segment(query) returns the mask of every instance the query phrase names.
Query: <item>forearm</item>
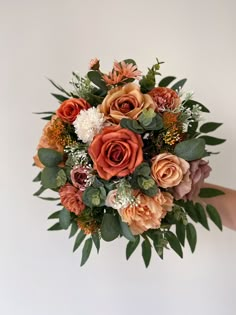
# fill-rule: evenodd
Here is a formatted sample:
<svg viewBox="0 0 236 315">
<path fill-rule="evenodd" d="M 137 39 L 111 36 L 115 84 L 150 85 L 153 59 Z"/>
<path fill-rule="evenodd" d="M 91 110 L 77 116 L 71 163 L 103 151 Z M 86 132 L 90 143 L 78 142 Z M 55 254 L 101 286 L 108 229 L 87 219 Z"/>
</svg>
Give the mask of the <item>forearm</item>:
<svg viewBox="0 0 236 315">
<path fill-rule="evenodd" d="M 232 229 L 236 230 L 236 191 L 231 189 L 211 184 L 207 183 L 203 183 L 203 188 L 213 188 L 218 189 L 224 192 L 224 195 L 216 196 L 218 197 L 206 198 L 202 199 L 204 203 L 213 205 L 218 211 L 221 217 L 223 225 L 231 229 Z"/>
</svg>

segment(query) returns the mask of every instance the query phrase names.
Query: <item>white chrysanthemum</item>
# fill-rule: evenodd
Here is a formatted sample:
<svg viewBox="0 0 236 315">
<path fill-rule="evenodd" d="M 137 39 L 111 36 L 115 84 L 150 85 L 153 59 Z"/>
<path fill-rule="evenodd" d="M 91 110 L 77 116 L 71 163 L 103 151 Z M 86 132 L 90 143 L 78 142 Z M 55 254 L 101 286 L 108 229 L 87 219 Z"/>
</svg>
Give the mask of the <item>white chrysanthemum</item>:
<svg viewBox="0 0 236 315">
<path fill-rule="evenodd" d="M 95 135 L 98 134 L 103 126 L 105 120 L 103 114 L 99 112 L 96 108 L 92 107 L 87 110 L 82 110 L 77 117 L 73 123 L 73 124 L 75 128 L 75 132 L 77 135 L 79 140 L 81 140 L 85 143 L 91 143 Z"/>
</svg>

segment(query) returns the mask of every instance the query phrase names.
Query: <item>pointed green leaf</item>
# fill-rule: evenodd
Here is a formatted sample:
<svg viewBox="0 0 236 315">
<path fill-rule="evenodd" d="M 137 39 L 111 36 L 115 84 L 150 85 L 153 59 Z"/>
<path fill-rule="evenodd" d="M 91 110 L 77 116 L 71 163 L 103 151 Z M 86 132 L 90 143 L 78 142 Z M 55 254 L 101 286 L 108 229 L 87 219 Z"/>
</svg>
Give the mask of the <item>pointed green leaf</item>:
<svg viewBox="0 0 236 315">
<path fill-rule="evenodd" d="M 201 136 L 197 139 L 204 139 L 204 140 L 207 146 L 208 145 L 218 145 L 223 143 L 227 140 L 223 139 L 209 136 Z"/>
<path fill-rule="evenodd" d="M 120 216 L 119 217 L 118 216 L 120 225 L 121 229 L 121 232 L 124 237 L 130 241 L 134 242 L 135 241 L 135 237 L 134 236 L 130 230 L 130 229 L 127 223 L 126 223 L 122 221 Z"/>
<path fill-rule="evenodd" d="M 151 255 L 151 246 L 150 242 L 146 239 L 145 239 L 142 244 L 142 256 L 146 267 L 148 267 L 149 263 L 150 263 Z"/>
<path fill-rule="evenodd" d="M 211 132 L 215 130 L 223 124 L 221 123 L 210 122 L 203 124 L 200 128 L 200 132 L 205 133 Z"/>
<path fill-rule="evenodd" d="M 99 233 L 95 233 L 93 234 L 92 235 L 92 239 L 95 246 L 97 250 L 98 253 L 100 249 L 100 238 Z"/>
<path fill-rule="evenodd" d="M 102 90 L 107 90 L 107 87 L 104 81 L 103 81 L 101 73 L 97 71 L 92 71 L 94 70 L 87 72 L 87 75 L 90 81 L 92 82 L 98 87 Z"/>
<path fill-rule="evenodd" d="M 171 248 L 182 258 L 183 258 L 183 255 L 182 248 L 178 239 L 174 233 L 170 231 L 167 231 L 165 234 L 166 237 L 168 241 Z"/>
<path fill-rule="evenodd" d="M 59 221 L 62 228 L 66 230 L 70 226 L 71 222 L 71 215 L 69 211 L 67 209 L 63 208 L 60 212 L 59 217 Z"/>
<path fill-rule="evenodd" d="M 184 103 L 184 106 L 189 108 L 192 109 L 194 105 L 199 105 L 201 109 L 199 109 L 203 112 L 207 112 L 208 114 L 209 112 L 208 108 L 205 108 L 207 107 L 197 101 L 193 100 L 189 99 L 191 100 L 188 100 L 188 101 Z"/>
<path fill-rule="evenodd" d="M 59 152 L 52 149 L 46 148 L 40 148 L 38 151 L 38 155 L 39 159 L 44 166 L 51 167 L 57 166 L 61 161 L 62 163 L 63 158 L 63 154 Z"/>
<path fill-rule="evenodd" d="M 194 252 L 196 246 L 197 240 L 197 235 L 196 230 L 193 224 L 192 223 L 188 223 L 186 227 L 187 237 L 188 242 L 190 246 L 192 252 Z"/>
<path fill-rule="evenodd" d="M 43 186 L 46 190 L 46 188 L 54 189 L 58 187 L 57 184 L 57 176 L 60 169 L 59 167 L 45 167 L 42 172 L 41 178 L 41 182 Z"/>
<path fill-rule="evenodd" d="M 170 83 L 176 79 L 176 77 L 172 76 L 168 76 L 164 78 L 159 82 L 158 86 L 161 87 L 167 87 Z"/>
<path fill-rule="evenodd" d="M 222 229 L 222 223 L 221 218 L 216 208 L 213 206 L 209 204 L 206 206 L 206 210 L 211 220 L 215 223 L 218 228 L 222 231 L 223 227 Z"/>
<path fill-rule="evenodd" d="M 85 238 L 86 236 L 82 230 L 81 229 L 77 236 L 75 240 L 74 246 L 73 248 L 73 252 L 75 252 L 81 244 Z"/>
<path fill-rule="evenodd" d="M 42 186 L 41 186 L 38 191 L 33 194 L 33 196 L 40 196 L 40 194 L 44 192 L 47 188 L 46 188 Z"/>
<path fill-rule="evenodd" d="M 199 221 L 208 231 L 209 229 L 206 213 L 205 210 L 201 204 L 200 203 L 196 203 L 195 206 L 194 205 L 198 218 Z"/>
<path fill-rule="evenodd" d="M 93 241 L 92 243 L 92 238 L 90 238 L 86 240 L 82 251 L 82 257 L 80 266 L 83 266 L 85 264 L 89 257 L 91 252 Z"/>
<path fill-rule="evenodd" d="M 53 201 L 60 200 L 60 198 L 48 197 L 43 197 L 39 196 L 40 199 L 49 201 Z"/>
<path fill-rule="evenodd" d="M 48 218 L 49 219 L 59 219 L 59 215 L 61 211 L 60 209 L 59 211 L 57 211 L 51 214 Z"/>
<path fill-rule="evenodd" d="M 49 228 L 48 227 L 48 231 L 55 231 L 62 230 L 63 229 L 60 224 L 59 222 L 57 223 L 56 223 L 52 226 Z"/>
<path fill-rule="evenodd" d="M 188 79 L 183 79 L 179 81 L 172 86 L 171 89 L 178 92 L 181 88 L 182 89 L 187 80 Z"/>
<path fill-rule="evenodd" d="M 126 248 L 126 259 L 128 260 L 129 258 L 133 253 L 137 247 L 140 241 L 140 236 L 138 235 L 136 236 L 135 237 L 135 241 L 133 242 L 134 241 L 129 241 Z"/>
<path fill-rule="evenodd" d="M 55 97 L 55 98 L 61 102 L 65 102 L 63 101 L 68 100 L 68 97 L 63 96 L 63 95 L 52 93 L 50 94 Z"/>
<path fill-rule="evenodd" d="M 200 190 L 199 197 L 204 198 L 209 198 L 218 196 L 223 195 L 224 195 L 224 192 L 220 190 L 212 188 L 203 188 Z"/>
<path fill-rule="evenodd" d="M 41 171 L 40 171 L 37 176 L 33 179 L 33 182 L 37 182 L 41 180 Z"/>
<path fill-rule="evenodd" d="M 183 206 L 185 210 L 190 217 L 193 221 L 198 222 L 198 217 L 196 211 L 194 207 L 194 205 L 192 201 L 187 201 Z"/>
<path fill-rule="evenodd" d="M 106 241 L 111 241 L 118 237 L 121 231 L 118 217 L 114 215 L 109 213 L 105 213 L 103 217 L 101 228 L 101 234 L 102 238 Z"/>
<path fill-rule="evenodd" d="M 69 236 L 69 238 L 71 238 L 76 234 L 78 230 L 78 226 L 76 222 L 74 221 L 72 221 L 71 228 Z"/>
<path fill-rule="evenodd" d="M 185 242 L 185 236 L 186 232 L 185 234 L 186 229 L 185 225 L 181 222 L 177 222 L 179 223 L 176 223 L 176 234 L 182 246 L 184 246 Z"/>
<path fill-rule="evenodd" d="M 70 97 L 71 96 L 69 92 L 68 92 L 58 84 L 53 81 L 53 80 L 48 78 L 48 79 L 51 83 L 52 85 L 65 94 Z"/>
<path fill-rule="evenodd" d="M 120 126 L 123 128 L 129 129 L 130 130 L 138 134 L 142 134 L 145 130 L 144 129 L 138 122 L 138 121 L 130 119 L 124 118 L 122 118 L 120 122 Z"/>
<path fill-rule="evenodd" d="M 192 139 L 184 141 L 179 143 L 175 146 L 174 153 L 178 156 L 188 161 L 190 161 L 202 158 L 204 156 L 205 152 L 205 143 L 204 139 L 199 138 L 197 139 Z"/>
</svg>

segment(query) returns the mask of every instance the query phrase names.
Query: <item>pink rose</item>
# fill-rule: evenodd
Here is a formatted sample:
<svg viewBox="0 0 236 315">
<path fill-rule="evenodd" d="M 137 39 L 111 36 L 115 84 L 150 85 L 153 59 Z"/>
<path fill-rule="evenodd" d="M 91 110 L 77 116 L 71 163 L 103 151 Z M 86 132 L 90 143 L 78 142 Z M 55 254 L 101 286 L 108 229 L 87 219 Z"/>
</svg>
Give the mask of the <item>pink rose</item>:
<svg viewBox="0 0 236 315">
<path fill-rule="evenodd" d="M 76 166 L 71 170 L 70 174 L 71 176 L 71 180 L 73 184 L 73 185 L 81 191 L 84 191 L 86 188 L 87 181 L 89 173 L 90 173 L 90 169 L 88 167 L 80 166 Z"/>
</svg>

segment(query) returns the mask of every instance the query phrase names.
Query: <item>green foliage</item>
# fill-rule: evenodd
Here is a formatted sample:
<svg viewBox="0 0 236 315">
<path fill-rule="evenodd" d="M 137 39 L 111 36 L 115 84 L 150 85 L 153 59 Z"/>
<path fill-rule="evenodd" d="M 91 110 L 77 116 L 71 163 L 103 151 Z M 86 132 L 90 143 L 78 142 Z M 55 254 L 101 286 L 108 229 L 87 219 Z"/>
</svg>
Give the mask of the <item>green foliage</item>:
<svg viewBox="0 0 236 315">
<path fill-rule="evenodd" d="M 197 240 L 197 235 L 196 230 L 193 224 L 192 223 L 188 223 L 186 226 L 187 239 L 190 246 L 192 252 L 194 252 L 196 246 Z"/>
<path fill-rule="evenodd" d="M 222 123 L 210 122 L 208 122 L 204 124 L 200 127 L 200 132 L 204 133 L 208 133 L 214 131 L 222 125 Z"/>
<path fill-rule="evenodd" d="M 92 70 L 87 73 L 87 76 L 91 82 L 101 89 L 101 90 L 106 91 L 107 91 L 107 87 L 103 79 L 102 80 L 102 76 L 100 72 L 93 70 Z"/>
<path fill-rule="evenodd" d="M 51 93 L 52 96 L 56 98 L 59 102 L 65 102 L 63 101 L 68 100 L 68 97 L 66 97 L 60 94 Z"/>
<path fill-rule="evenodd" d="M 63 93 L 69 97 L 71 97 L 71 93 L 68 92 L 62 87 L 58 84 L 56 83 L 52 80 L 48 78 L 48 79 L 55 88 L 56 88 Z"/>
<path fill-rule="evenodd" d="M 38 191 L 37 191 L 32 195 L 35 196 L 39 196 L 48 188 L 46 188 L 42 186 L 41 186 Z"/>
<path fill-rule="evenodd" d="M 106 196 L 106 192 L 103 186 L 97 187 L 98 188 L 90 186 L 84 192 L 82 197 L 85 204 L 86 205 L 91 208 L 96 207 L 100 207 L 104 205 L 105 203 Z"/>
<path fill-rule="evenodd" d="M 48 218 L 49 219 L 59 219 L 59 217 L 61 210 L 57 211 L 51 214 Z"/>
<path fill-rule="evenodd" d="M 135 238 L 131 231 L 130 230 L 129 226 L 127 225 L 128 224 L 122 221 L 120 216 L 118 216 L 121 230 L 121 234 L 127 239 L 132 242 L 135 242 Z"/>
<path fill-rule="evenodd" d="M 69 211 L 66 209 L 64 208 L 60 211 L 59 216 L 59 222 L 62 228 L 66 230 L 68 229 L 71 223 L 71 215 Z"/>
<path fill-rule="evenodd" d="M 176 77 L 172 76 L 169 76 L 165 77 L 159 82 L 158 86 L 161 87 L 167 87 L 170 83 L 176 79 Z"/>
<path fill-rule="evenodd" d="M 188 161 L 197 160 L 195 159 L 200 159 L 204 156 L 205 152 L 205 143 L 204 139 L 197 138 L 199 139 L 190 139 L 179 143 L 175 146 L 174 153 L 178 156 Z"/>
<path fill-rule="evenodd" d="M 196 203 L 194 207 L 198 218 L 198 220 L 208 231 L 209 229 L 206 213 L 205 210 L 201 204 L 200 203 Z"/>
<path fill-rule="evenodd" d="M 45 167 L 42 172 L 41 179 L 42 186 L 45 188 L 55 189 L 58 188 L 57 181 L 57 177 L 60 170 L 60 168 L 58 167 Z"/>
<path fill-rule="evenodd" d="M 120 122 L 120 126 L 123 128 L 129 129 L 130 130 L 134 132 L 135 133 L 140 134 L 144 133 L 145 130 L 137 120 L 130 119 L 124 118 L 122 118 Z"/>
<path fill-rule="evenodd" d="M 41 181 L 41 171 L 40 171 L 37 176 L 33 179 L 33 182 L 37 182 Z"/>
<path fill-rule="evenodd" d="M 149 264 L 151 259 L 151 245 L 148 239 L 145 239 L 142 243 L 142 256 L 146 267 L 148 267 Z"/>
<path fill-rule="evenodd" d="M 140 236 L 138 235 L 135 236 L 135 241 L 129 241 L 126 248 L 126 259 L 128 260 L 129 258 L 133 253 L 137 247 L 140 241 Z"/>
<path fill-rule="evenodd" d="M 82 251 L 82 255 L 81 262 L 80 266 L 83 266 L 85 264 L 89 257 L 91 252 L 92 246 L 93 243 L 92 238 L 90 238 L 86 240 Z"/>
<path fill-rule="evenodd" d="M 100 248 L 100 237 L 99 233 L 93 233 L 92 235 L 92 239 L 95 246 L 97 250 L 97 254 L 99 252 Z"/>
<path fill-rule="evenodd" d="M 204 136 L 201 136 L 197 139 L 204 139 L 206 145 L 218 145 L 223 143 L 227 140 L 223 139 L 209 136 L 202 135 Z"/>
<path fill-rule="evenodd" d="M 101 237 L 106 241 L 111 241 L 115 239 L 119 236 L 121 231 L 120 228 L 120 223 L 117 215 L 114 215 L 110 213 L 105 213 L 103 217 L 102 223 L 101 226 Z"/>
<path fill-rule="evenodd" d="M 157 58 L 156 61 L 157 61 L 150 69 L 149 67 L 147 75 L 142 77 L 143 78 L 139 81 L 140 87 L 140 89 L 142 93 L 147 93 L 152 90 L 155 86 L 156 81 L 155 76 L 160 74 L 158 70 L 160 69 L 160 64 L 161 66 L 162 62 L 159 62 Z"/>
<path fill-rule="evenodd" d="M 62 230 L 63 229 L 58 221 L 57 223 L 56 223 L 47 230 L 50 231 L 55 231 Z"/>
<path fill-rule="evenodd" d="M 218 196 L 223 195 L 224 195 L 224 192 L 220 190 L 213 188 L 201 188 L 199 195 L 199 197 L 204 198 L 209 198 Z"/>
<path fill-rule="evenodd" d="M 57 174 L 56 181 L 57 187 L 60 187 L 66 184 L 67 180 L 67 176 L 64 170 L 62 169 L 61 168 Z"/>
<path fill-rule="evenodd" d="M 223 227 L 222 228 L 222 223 L 221 218 L 218 212 L 215 207 L 209 204 L 206 206 L 206 210 L 210 218 L 221 231 L 222 231 Z"/>
<path fill-rule="evenodd" d="M 181 89 L 182 89 L 187 80 L 188 79 L 182 79 L 180 80 L 174 84 L 171 88 L 173 90 L 177 91 L 177 92 Z"/>
<path fill-rule="evenodd" d="M 73 252 L 75 252 L 79 247 L 85 238 L 86 236 L 82 230 L 81 229 L 79 233 L 78 233 L 76 238 L 75 241 L 73 249 Z"/>
<path fill-rule="evenodd" d="M 38 151 L 38 155 L 39 159 L 44 166 L 49 167 L 53 167 L 57 166 L 61 161 L 62 163 L 63 158 L 63 154 L 59 152 L 52 149 L 46 148 L 40 148 Z"/>
<path fill-rule="evenodd" d="M 74 221 L 72 221 L 71 226 L 70 235 L 69 233 L 69 238 L 71 238 L 77 233 L 78 229 L 78 224 Z"/>
<path fill-rule="evenodd" d="M 186 226 L 181 222 L 177 222 L 176 225 L 176 234 L 178 238 L 178 239 L 182 246 L 184 246 L 185 242 L 186 230 Z"/>
<path fill-rule="evenodd" d="M 168 232 L 165 232 L 166 239 L 167 239 L 170 246 L 181 258 L 183 258 L 183 254 L 182 249 L 180 242 L 174 233 L 170 231 L 166 231 Z"/>
<path fill-rule="evenodd" d="M 206 106 L 205 106 L 199 102 L 191 99 L 190 99 L 184 103 L 184 105 L 186 108 L 190 108 L 192 111 L 193 106 L 195 105 L 199 105 L 201 109 L 202 113 L 203 112 L 209 113 L 210 112 Z"/>
</svg>

